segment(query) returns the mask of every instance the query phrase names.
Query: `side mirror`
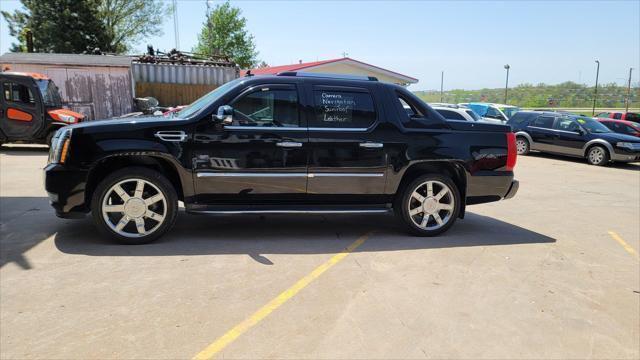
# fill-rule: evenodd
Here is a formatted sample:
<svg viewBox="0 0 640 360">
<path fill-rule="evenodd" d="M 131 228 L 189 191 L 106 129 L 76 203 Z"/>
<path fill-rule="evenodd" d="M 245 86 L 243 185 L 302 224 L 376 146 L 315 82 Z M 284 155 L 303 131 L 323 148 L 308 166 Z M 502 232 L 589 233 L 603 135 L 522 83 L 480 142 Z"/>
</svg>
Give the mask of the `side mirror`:
<svg viewBox="0 0 640 360">
<path fill-rule="evenodd" d="M 231 106 L 227 105 L 223 105 L 218 108 L 217 113 L 218 114 L 213 115 L 213 121 L 217 123 L 221 123 L 224 125 L 228 125 L 232 124 L 233 109 Z"/>
<path fill-rule="evenodd" d="M 585 130 L 581 129 L 583 128 L 579 128 L 575 131 L 580 135 L 585 135 Z"/>
</svg>

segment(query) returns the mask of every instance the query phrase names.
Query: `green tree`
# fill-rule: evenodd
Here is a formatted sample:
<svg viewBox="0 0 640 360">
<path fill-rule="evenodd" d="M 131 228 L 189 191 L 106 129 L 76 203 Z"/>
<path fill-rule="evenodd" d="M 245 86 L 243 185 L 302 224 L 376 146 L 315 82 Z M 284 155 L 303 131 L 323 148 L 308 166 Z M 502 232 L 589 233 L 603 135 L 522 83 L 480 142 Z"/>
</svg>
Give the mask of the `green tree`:
<svg viewBox="0 0 640 360">
<path fill-rule="evenodd" d="M 206 18 L 201 32 L 198 36 L 198 43 L 193 50 L 194 52 L 206 55 L 226 55 L 242 68 L 253 68 L 257 63 L 257 53 L 255 49 L 254 37 L 246 30 L 246 19 L 241 16 L 241 9 L 234 7 L 233 8 L 228 1 L 217 5 L 212 9 L 208 9 Z"/>
<path fill-rule="evenodd" d="M 10 13 L 3 11 L 2 14 L 8 24 L 10 35 L 17 38 L 19 42 L 13 44 L 12 51 L 26 51 L 26 30 L 31 30 L 33 36 L 34 52 L 80 53 L 88 47 L 99 47 L 105 40 L 102 23 L 98 20 L 96 9 L 99 4 L 97 0 L 21 0 L 23 8 Z"/>
<path fill-rule="evenodd" d="M 132 45 L 147 36 L 160 34 L 163 19 L 171 10 L 171 6 L 166 6 L 162 0 L 21 0 L 23 8 L 10 13 L 2 11 L 2 14 L 9 26 L 10 35 L 18 39 L 18 43 L 13 44 L 11 51 L 26 51 L 26 31 L 31 30 L 34 42 L 34 52 L 80 53 L 90 48 L 99 48 L 104 52 L 124 53 L 130 49 Z"/>
<path fill-rule="evenodd" d="M 118 53 L 124 53 L 131 49 L 132 45 L 149 36 L 162 34 L 161 26 L 165 17 L 172 11 L 172 7 L 167 5 L 161 0 L 99 0 L 100 4 L 98 8 L 98 15 L 104 26 L 105 43 L 100 48 L 104 51 Z"/>
</svg>

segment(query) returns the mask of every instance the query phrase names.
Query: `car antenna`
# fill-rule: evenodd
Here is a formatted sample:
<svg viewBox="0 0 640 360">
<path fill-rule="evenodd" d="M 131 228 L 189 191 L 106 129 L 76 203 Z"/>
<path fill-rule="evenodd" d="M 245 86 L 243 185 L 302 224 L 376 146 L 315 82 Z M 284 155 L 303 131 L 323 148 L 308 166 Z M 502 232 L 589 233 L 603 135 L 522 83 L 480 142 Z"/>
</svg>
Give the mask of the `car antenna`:
<svg viewBox="0 0 640 360">
<path fill-rule="evenodd" d="M 251 70 L 247 70 L 246 75 L 245 73 L 245 77 L 249 77 L 254 76 L 251 72 Z"/>
</svg>

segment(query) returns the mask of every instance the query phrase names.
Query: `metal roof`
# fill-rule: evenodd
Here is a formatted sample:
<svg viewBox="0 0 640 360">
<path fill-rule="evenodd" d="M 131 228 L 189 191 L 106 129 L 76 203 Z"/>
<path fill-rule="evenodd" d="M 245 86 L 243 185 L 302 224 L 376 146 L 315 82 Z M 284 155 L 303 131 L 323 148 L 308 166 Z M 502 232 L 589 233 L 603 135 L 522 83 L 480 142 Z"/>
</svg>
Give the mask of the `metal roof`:
<svg viewBox="0 0 640 360">
<path fill-rule="evenodd" d="M 160 64 L 140 63 L 134 62 L 131 66 L 131 72 L 135 82 L 188 84 L 213 85 L 221 85 L 238 77 L 238 69 L 234 66 L 217 66 Z"/>
<path fill-rule="evenodd" d="M 129 56 L 103 55 L 70 54 L 48 53 L 15 53 L 9 52 L 0 56 L 0 63 L 11 64 L 30 64 L 53 65 L 89 66 L 112 67 L 130 67 L 133 57 Z"/>
</svg>

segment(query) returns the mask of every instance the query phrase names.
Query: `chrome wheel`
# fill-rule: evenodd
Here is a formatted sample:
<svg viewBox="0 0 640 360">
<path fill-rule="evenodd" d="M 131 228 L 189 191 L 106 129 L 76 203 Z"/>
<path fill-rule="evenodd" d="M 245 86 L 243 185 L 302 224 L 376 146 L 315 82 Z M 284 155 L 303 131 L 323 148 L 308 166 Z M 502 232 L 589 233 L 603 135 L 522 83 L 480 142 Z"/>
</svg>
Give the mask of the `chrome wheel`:
<svg viewBox="0 0 640 360">
<path fill-rule="evenodd" d="M 434 180 L 429 180 L 417 186 L 412 193 L 408 201 L 408 213 L 411 220 L 417 227 L 427 230 L 436 230 L 447 224 L 451 218 L 454 211 L 455 203 L 454 195 L 451 189 L 445 183 Z"/>
<path fill-rule="evenodd" d="M 593 164 L 597 164 L 601 163 L 604 159 L 605 158 L 605 154 L 603 149 L 599 147 L 594 147 L 589 153 L 589 161 Z"/>
<path fill-rule="evenodd" d="M 528 148 L 528 145 L 526 140 L 522 138 L 518 138 L 516 141 L 516 147 L 517 153 L 518 155 L 522 155 L 526 153 Z"/>
<path fill-rule="evenodd" d="M 150 182 L 142 179 L 133 178 L 120 181 L 107 190 L 103 199 L 101 209 L 103 218 L 106 223 L 113 231 L 119 235 L 132 238 L 145 236 L 150 234 L 157 230 L 162 224 L 167 214 L 167 202 L 165 196 L 159 189 L 159 188 Z"/>
</svg>

